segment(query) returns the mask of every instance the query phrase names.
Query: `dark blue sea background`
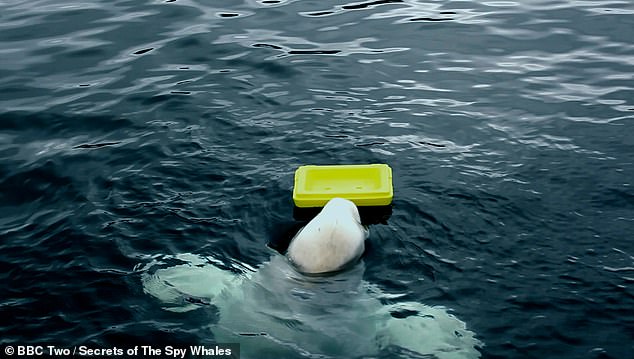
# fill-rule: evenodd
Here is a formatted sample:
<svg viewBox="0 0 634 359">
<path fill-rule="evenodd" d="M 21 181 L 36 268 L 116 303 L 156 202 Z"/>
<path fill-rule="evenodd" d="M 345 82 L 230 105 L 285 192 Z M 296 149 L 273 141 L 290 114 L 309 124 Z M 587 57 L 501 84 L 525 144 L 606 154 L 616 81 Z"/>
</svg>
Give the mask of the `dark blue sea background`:
<svg viewBox="0 0 634 359">
<path fill-rule="evenodd" d="M 0 2 L 0 347 L 23 345 L 89 346 L 102 348 L 148 344 L 183 346 L 207 340 L 197 329 L 214 319 L 212 315 L 170 313 L 143 290 L 139 268 L 156 256 L 192 253 L 254 268 L 270 258 L 267 244 L 294 226 L 292 192 L 294 169 L 303 164 L 387 163 L 394 169 L 394 210 L 387 224 L 372 225 L 364 277 L 387 292 L 405 293 L 408 300 L 450 308 L 484 344 L 480 350 L 483 358 L 634 358 L 634 4 L 628 0 L 420 1 L 416 0 L 324 1 L 293 0 L 41 1 L 4 0 Z"/>
</svg>

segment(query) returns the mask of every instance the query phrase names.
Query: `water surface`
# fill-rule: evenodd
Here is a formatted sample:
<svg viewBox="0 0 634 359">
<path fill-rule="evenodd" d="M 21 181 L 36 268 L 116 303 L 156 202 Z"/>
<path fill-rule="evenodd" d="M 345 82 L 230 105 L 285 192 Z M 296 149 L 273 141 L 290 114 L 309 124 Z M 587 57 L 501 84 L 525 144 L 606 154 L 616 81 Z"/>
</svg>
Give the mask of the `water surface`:
<svg viewBox="0 0 634 359">
<path fill-rule="evenodd" d="M 387 163 L 394 169 L 394 211 L 387 225 L 373 226 L 364 279 L 412 301 L 451 308 L 483 342 L 482 357 L 517 358 L 629 358 L 634 350 L 634 289 L 634 189 L 634 124 L 634 6 L 628 1 L 525 0 L 517 1 L 224 1 L 65 1 L 0 1 L 0 270 L 2 282 L 0 337 L 2 345 L 110 346 L 172 343 L 176 346 L 202 342 L 200 327 L 215 319 L 212 309 L 195 315 L 165 313 L 158 302 L 143 293 L 139 266 L 157 256 L 193 253 L 254 268 L 270 258 L 265 244 L 293 224 L 291 193 L 294 168 L 302 164 Z"/>
</svg>

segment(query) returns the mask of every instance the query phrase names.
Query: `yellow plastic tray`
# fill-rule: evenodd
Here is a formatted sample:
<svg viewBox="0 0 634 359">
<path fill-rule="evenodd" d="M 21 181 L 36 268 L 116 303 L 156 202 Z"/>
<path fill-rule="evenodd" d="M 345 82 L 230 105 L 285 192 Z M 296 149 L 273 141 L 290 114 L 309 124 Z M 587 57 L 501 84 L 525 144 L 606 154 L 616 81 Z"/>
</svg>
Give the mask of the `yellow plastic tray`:
<svg viewBox="0 0 634 359">
<path fill-rule="evenodd" d="M 353 201 L 358 206 L 383 206 L 391 204 L 393 196 L 392 177 L 392 170 L 387 164 L 369 164 L 367 165 L 336 165 L 318 166 L 312 165 L 300 166 L 295 173 L 293 199 L 296 206 L 301 208 L 312 207 L 323 207 L 331 198 L 340 197 Z"/>
</svg>

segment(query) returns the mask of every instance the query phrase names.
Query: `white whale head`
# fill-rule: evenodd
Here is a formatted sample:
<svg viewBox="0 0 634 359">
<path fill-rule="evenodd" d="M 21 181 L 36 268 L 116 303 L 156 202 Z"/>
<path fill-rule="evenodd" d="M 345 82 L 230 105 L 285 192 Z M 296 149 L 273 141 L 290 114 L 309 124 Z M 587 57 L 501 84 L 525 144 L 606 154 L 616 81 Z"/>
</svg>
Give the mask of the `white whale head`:
<svg viewBox="0 0 634 359">
<path fill-rule="evenodd" d="M 348 200 L 340 198 L 332 198 L 324 207 L 319 214 L 297 233 L 288 247 L 287 256 L 291 262 L 300 272 L 310 274 L 317 274 L 337 271 L 357 261 L 364 252 L 364 242 L 368 235 L 368 231 L 361 225 L 359 213 L 355 204 Z"/>
</svg>

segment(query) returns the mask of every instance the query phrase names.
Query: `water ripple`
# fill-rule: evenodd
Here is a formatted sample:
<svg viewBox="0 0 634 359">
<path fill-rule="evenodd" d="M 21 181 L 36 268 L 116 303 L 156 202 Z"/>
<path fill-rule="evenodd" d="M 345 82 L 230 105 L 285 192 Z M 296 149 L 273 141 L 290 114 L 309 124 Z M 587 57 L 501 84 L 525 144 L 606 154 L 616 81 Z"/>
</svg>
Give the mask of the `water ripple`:
<svg viewBox="0 0 634 359">
<path fill-rule="evenodd" d="M 291 55 L 329 55 L 346 56 L 356 54 L 378 54 L 401 51 L 406 51 L 408 48 L 370 48 L 362 45 L 369 42 L 377 42 L 376 38 L 360 38 L 345 42 L 318 43 L 301 38 L 284 36 L 279 32 L 260 29 L 253 29 L 241 34 L 234 34 L 221 36 L 213 43 L 218 44 L 238 43 L 245 47 L 270 48 L 283 53 L 265 58 L 267 60 L 285 57 Z"/>
</svg>

